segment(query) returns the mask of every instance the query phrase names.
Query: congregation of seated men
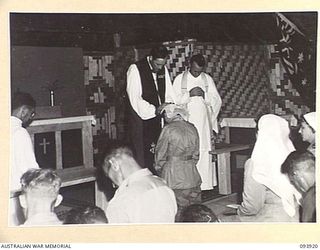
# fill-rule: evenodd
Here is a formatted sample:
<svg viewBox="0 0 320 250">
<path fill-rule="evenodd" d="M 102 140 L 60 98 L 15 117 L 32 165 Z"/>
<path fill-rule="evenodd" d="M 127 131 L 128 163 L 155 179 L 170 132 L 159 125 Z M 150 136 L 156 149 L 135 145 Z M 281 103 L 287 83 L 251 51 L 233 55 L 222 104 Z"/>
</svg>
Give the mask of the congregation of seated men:
<svg viewBox="0 0 320 250">
<path fill-rule="evenodd" d="M 166 121 L 166 125 L 161 132 L 155 153 L 155 168 L 158 174 L 153 174 L 150 169 L 141 167 L 136 160 L 133 151 L 127 146 L 119 146 L 112 148 L 106 153 L 102 166 L 103 172 L 117 187 L 114 197 L 110 200 L 105 211 L 95 206 L 86 206 L 70 210 L 65 217 L 64 221 L 59 220 L 53 209 L 61 203 L 63 197 L 59 194 L 61 180 L 54 170 L 48 169 L 42 169 L 37 166 L 26 170 L 19 179 L 21 194 L 19 198 L 20 203 L 24 210 L 26 219 L 23 225 L 99 224 L 112 223 L 163 223 L 186 222 L 209 222 L 230 221 L 230 219 L 217 216 L 214 211 L 201 203 L 201 178 L 197 170 L 196 165 L 199 155 L 199 136 L 194 126 L 187 121 L 187 111 L 181 106 L 173 104 L 164 105 L 161 111 Z M 300 132 L 304 140 L 308 140 L 310 144 L 305 150 L 295 150 L 290 138 L 290 131 L 288 122 L 279 116 L 271 114 L 263 115 L 258 122 L 257 138 L 251 157 L 245 164 L 244 188 L 242 196 L 242 201 L 235 212 L 235 222 L 243 221 L 260 222 L 316 222 L 315 191 L 315 113 L 310 113 L 303 116 Z M 26 97 L 32 97 L 22 93 Z"/>
</svg>

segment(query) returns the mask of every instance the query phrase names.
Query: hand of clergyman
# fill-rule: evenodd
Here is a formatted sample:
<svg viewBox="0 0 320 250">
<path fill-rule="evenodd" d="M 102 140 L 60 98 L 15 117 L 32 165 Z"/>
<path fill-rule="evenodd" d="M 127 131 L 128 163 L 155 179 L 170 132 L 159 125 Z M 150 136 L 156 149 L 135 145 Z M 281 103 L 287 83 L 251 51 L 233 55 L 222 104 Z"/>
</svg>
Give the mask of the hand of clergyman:
<svg viewBox="0 0 320 250">
<path fill-rule="evenodd" d="M 202 96 L 204 99 L 204 91 L 199 87 L 195 87 L 193 88 L 189 91 L 190 95 L 190 97 L 197 96 Z"/>
</svg>

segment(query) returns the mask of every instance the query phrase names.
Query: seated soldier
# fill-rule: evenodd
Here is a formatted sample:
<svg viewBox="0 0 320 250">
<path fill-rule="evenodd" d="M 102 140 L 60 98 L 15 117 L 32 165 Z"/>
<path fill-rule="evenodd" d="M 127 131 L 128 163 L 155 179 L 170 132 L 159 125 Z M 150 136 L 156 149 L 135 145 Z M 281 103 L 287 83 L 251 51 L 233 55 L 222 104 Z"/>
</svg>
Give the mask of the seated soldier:
<svg viewBox="0 0 320 250">
<path fill-rule="evenodd" d="M 104 224 L 108 223 L 108 221 L 104 212 L 102 209 L 96 206 L 86 206 L 84 207 L 83 207 L 72 209 L 68 212 L 66 217 L 64 221 L 64 224 Z"/>
<path fill-rule="evenodd" d="M 220 222 L 219 220 L 213 211 L 208 207 L 204 205 L 200 204 L 192 204 L 184 209 L 182 212 L 181 217 L 181 221 L 184 222 L 203 222 L 207 223 L 214 222 Z"/>
<path fill-rule="evenodd" d="M 111 149 L 104 159 L 103 168 L 105 175 L 111 179 L 114 184 L 118 186 L 118 188 L 114 196 L 109 203 L 106 212 L 109 223 L 173 223 L 174 221 L 177 210 L 177 206 L 174 193 L 165 183 L 164 180 L 152 174 L 148 168 L 142 168 L 134 158 L 131 149 L 122 146 Z"/>
<path fill-rule="evenodd" d="M 302 195 L 302 214 L 300 218 L 300 222 L 316 222 L 316 214 L 315 191 L 315 159 L 314 155 L 310 152 L 307 151 L 303 152 L 295 151 L 290 153 L 282 165 L 281 170 L 282 172 L 287 174 L 291 182 L 297 189 Z"/>
<path fill-rule="evenodd" d="M 164 117 L 167 124 L 163 129 L 161 133 L 155 149 L 155 167 L 158 171 L 161 177 L 166 181 L 168 186 L 174 191 L 177 200 L 178 210 L 176 217 L 176 222 L 178 222 L 182 209 L 192 204 L 201 203 L 201 191 L 200 187 L 201 183 L 201 178 L 196 165 L 199 159 L 199 138 L 197 130 L 194 125 L 186 121 L 187 119 L 187 110 L 181 106 L 170 104 L 164 107 Z"/>
<path fill-rule="evenodd" d="M 316 114 L 315 112 L 311 112 L 304 115 L 302 117 L 301 127 L 299 131 L 302 137 L 302 140 L 308 142 L 309 144 L 308 148 L 306 149 L 309 151 L 314 155 L 315 155 L 315 145 L 316 121 Z"/>
<path fill-rule="evenodd" d="M 22 175 L 21 180 L 21 189 L 22 191 L 19 197 L 21 205 L 25 210 L 26 220 L 23 225 L 57 225 L 62 223 L 54 212 L 54 207 L 58 206 L 62 200 L 62 196 L 58 193 L 61 185 L 61 179 L 53 170 L 49 169 L 30 169 Z"/>
</svg>

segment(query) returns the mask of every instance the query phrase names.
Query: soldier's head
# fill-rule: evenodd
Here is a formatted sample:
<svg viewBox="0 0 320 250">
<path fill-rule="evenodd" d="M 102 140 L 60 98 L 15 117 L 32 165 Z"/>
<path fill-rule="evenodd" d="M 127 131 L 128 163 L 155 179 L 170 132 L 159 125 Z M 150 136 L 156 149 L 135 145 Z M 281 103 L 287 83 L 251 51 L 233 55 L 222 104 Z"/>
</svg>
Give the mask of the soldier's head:
<svg viewBox="0 0 320 250">
<path fill-rule="evenodd" d="M 310 152 L 306 151 L 292 151 L 288 156 L 284 162 L 281 167 L 281 172 L 287 174 L 291 183 L 297 188 L 297 190 L 303 193 L 307 192 L 315 183 L 315 159 L 314 155 Z"/>
<path fill-rule="evenodd" d="M 20 178 L 21 187 L 20 204 L 27 210 L 39 210 L 47 209 L 53 211 L 53 208 L 61 203 L 63 197 L 59 193 L 60 188 L 62 182 L 60 177 L 56 173 L 56 172 L 50 169 L 43 169 L 30 169 L 22 175 L 21 180 Z M 47 210 L 43 212 L 48 212 Z"/>
</svg>

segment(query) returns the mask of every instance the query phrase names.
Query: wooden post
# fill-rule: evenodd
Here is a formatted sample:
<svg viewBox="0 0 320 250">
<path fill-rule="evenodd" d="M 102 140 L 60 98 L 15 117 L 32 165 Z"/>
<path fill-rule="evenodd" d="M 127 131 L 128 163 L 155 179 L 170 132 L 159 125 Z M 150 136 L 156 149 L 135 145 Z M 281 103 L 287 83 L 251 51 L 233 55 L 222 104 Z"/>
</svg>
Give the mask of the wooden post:
<svg viewBox="0 0 320 250">
<path fill-rule="evenodd" d="M 57 169 L 61 169 L 63 168 L 62 159 L 62 146 L 61 135 L 61 131 L 55 131 L 55 135 L 56 151 L 56 167 Z"/>
<path fill-rule="evenodd" d="M 217 155 L 218 161 L 218 171 L 219 189 L 219 193 L 224 195 L 231 194 L 231 171 L 230 156 L 230 152 L 226 152 L 228 153 L 222 153 Z"/>
<path fill-rule="evenodd" d="M 228 143 L 229 145 L 230 141 L 230 128 L 228 127 L 224 127 L 225 131 L 225 143 Z"/>
<path fill-rule="evenodd" d="M 86 168 L 94 167 L 93 166 L 93 141 L 92 132 L 91 121 L 85 121 L 87 122 L 83 122 L 82 133 L 83 154 L 84 166 Z"/>
</svg>

